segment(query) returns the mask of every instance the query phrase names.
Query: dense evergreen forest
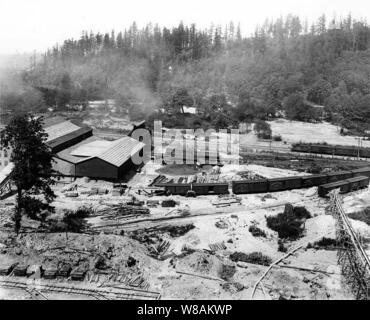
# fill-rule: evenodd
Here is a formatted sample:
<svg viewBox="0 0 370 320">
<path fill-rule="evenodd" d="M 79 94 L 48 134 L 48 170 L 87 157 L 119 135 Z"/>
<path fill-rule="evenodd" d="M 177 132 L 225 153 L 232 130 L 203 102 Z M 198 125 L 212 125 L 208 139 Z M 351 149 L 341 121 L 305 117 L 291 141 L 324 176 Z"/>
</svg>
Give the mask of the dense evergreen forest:
<svg viewBox="0 0 370 320">
<path fill-rule="evenodd" d="M 255 29 L 254 35 L 243 37 L 239 25 L 213 26 L 201 31 L 193 24 L 189 26 L 180 23 L 177 27 L 170 29 L 151 24 L 139 29 L 134 22 L 128 30 L 103 34 L 84 31 L 79 39 L 69 39 L 46 52 L 43 57 L 15 80 L 19 90 L 14 90 L 11 85 L 4 85 L 1 105 L 8 109 L 29 109 L 42 111 L 49 107 L 59 110 L 75 105 L 84 105 L 90 100 L 116 99 L 119 113 L 129 113 L 132 119 L 151 117 L 156 110 L 167 110 L 163 113 L 156 113 L 167 125 L 190 126 L 194 127 L 205 126 L 226 127 L 244 121 L 272 118 L 283 114 L 290 119 L 306 121 L 315 121 L 319 119 L 315 109 L 308 106 L 307 102 L 325 106 L 325 119 L 351 129 L 365 129 L 370 119 L 370 27 L 366 21 L 354 19 L 350 16 L 340 19 L 327 18 L 324 14 L 313 25 L 301 20 L 296 16 L 291 15 L 272 21 L 266 21 Z M 200 115 L 192 117 L 181 116 L 183 105 L 197 107 Z"/>
</svg>

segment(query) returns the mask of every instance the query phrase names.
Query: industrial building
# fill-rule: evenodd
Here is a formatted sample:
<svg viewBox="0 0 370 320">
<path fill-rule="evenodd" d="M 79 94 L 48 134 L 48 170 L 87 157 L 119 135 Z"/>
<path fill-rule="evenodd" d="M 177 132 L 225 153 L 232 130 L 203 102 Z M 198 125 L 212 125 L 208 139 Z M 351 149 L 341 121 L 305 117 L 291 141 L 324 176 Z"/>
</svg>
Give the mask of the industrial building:
<svg viewBox="0 0 370 320">
<path fill-rule="evenodd" d="M 53 167 L 60 175 L 74 177 L 88 177 L 97 179 L 116 180 L 122 180 L 130 171 L 136 167 L 131 161 L 131 157 L 141 152 L 144 148 L 144 144 L 128 136 L 124 136 L 118 140 L 112 141 L 108 141 L 93 135 L 93 130 L 89 127 L 80 125 L 72 121 L 58 117 L 45 119 L 45 131 L 48 135 L 47 143 L 55 155 L 54 160 Z"/>
</svg>

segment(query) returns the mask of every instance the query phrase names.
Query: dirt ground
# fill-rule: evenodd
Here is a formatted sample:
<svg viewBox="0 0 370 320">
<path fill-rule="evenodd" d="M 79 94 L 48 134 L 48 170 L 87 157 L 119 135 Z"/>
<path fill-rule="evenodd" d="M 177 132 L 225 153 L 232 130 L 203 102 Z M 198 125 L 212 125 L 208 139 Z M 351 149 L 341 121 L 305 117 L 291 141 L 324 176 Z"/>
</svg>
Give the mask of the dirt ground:
<svg viewBox="0 0 370 320">
<path fill-rule="evenodd" d="M 283 119 L 279 119 L 268 122 L 270 123 L 273 135 L 281 135 L 284 141 L 289 143 L 302 142 L 307 142 L 316 143 L 327 142 L 328 144 L 351 145 L 358 146 L 358 141 L 355 136 L 341 136 L 337 126 L 325 122 L 319 123 L 310 123 L 295 121 L 291 121 Z M 363 140 L 362 143 L 363 147 L 370 147 L 370 141 Z"/>
<path fill-rule="evenodd" d="M 17 262 L 29 265 L 58 265 L 69 264 L 74 267 L 83 267 L 90 273 L 97 272 L 96 265 L 98 257 L 102 257 L 103 271 L 109 274 L 123 274 L 143 278 L 148 285 L 145 290 L 159 292 L 164 299 L 250 299 L 254 285 L 267 267 L 262 265 L 232 261 L 230 257 L 233 252 L 253 253 L 260 252 L 275 261 L 285 254 L 278 250 L 278 234 L 266 226 L 266 217 L 283 212 L 286 203 L 306 207 L 313 216 L 305 222 L 305 230 L 302 237 L 294 241 L 287 241 L 283 244 L 289 250 L 303 243 L 302 248 L 271 270 L 263 281 L 263 290 L 259 286 L 253 299 L 354 299 L 341 278 L 335 250 L 313 249 L 307 245 L 324 237 L 335 238 L 335 222 L 333 217 L 326 214 L 327 200 L 317 197 L 317 187 L 276 193 L 240 195 L 236 197 L 201 196 L 194 198 L 171 196 L 178 204 L 169 208 L 158 205 L 149 208 L 149 215 L 106 219 L 107 212 L 88 219 L 92 233 L 51 233 L 37 232 L 38 224 L 24 219 L 25 232 L 15 237 L 12 231 L 11 213 L 13 209 L 14 198 L 9 198 L 0 204 L 1 215 L 0 224 L 0 264 Z M 123 196 L 111 196 L 113 185 L 109 182 L 81 179 L 74 181 L 65 180 L 55 186 L 57 197 L 55 204 L 57 216 L 65 209 L 76 209 L 82 206 L 90 206 L 97 212 L 128 201 L 134 196 L 139 201 L 144 201 L 144 208 L 148 200 L 161 202 L 170 198 L 163 196 L 149 197 L 145 194 L 138 194 L 138 189 L 147 186 L 157 174 L 175 175 L 181 172 L 181 168 L 160 166 L 150 163 L 143 168 L 144 174 L 137 174 L 128 184 L 130 188 Z M 228 180 L 240 178 L 241 174 L 247 172 L 264 177 L 271 178 L 304 174 L 296 171 L 253 165 L 238 166 L 226 165 L 221 168 L 220 176 Z M 367 189 L 344 197 L 344 207 L 347 212 L 366 207 L 370 202 L 369 193 Z M 0 289 L 0 297 L 8 299 L 30 299 L 23 291 Z M 100 280 L 95 285 L 106 287 L 123 284 L 107 275 L 100 275 Z M 354 220 L 354 228 L 366 236 L 370 235 L 370 226 Z M 88 195 L 80 192 L 94 187 L 108 190 L 108 194 Z M 252 225 L 257 226 L 266 233 L 266 237 L 254 237 L 248 229 Z M 78 198 L 67 198 L 63 191 L 77 184 Z M 162 256 L 154 254 L 162 244 L 168 242 L 168 248 Z M 227 279 L 223 278 L 223 271 L 226 265 L 233 270 Z M 52 294 L 49 299 L 65 299 L 65 295 Z M 85 279 L 80 286 L 91 287 L 91 283 Z M 218 205 L 228 201 L 229 205 L 223 207 Z M 70 283 L 64 280 L 49 280 Z M 211 249 L 214 244 L 219 249 Z"/>
</svg>

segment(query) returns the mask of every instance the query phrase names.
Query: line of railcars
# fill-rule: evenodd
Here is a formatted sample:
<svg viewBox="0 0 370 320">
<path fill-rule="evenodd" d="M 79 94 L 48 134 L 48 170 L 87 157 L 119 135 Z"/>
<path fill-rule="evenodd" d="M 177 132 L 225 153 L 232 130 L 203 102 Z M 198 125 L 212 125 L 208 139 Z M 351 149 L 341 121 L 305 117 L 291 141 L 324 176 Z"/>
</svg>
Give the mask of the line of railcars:
<svg viewBox="0 0 370 320">
<path fill-rule="evenodd" d="M 352 178 L 334 182 L 325 184 L 318 187 L 318 193 L 320 197 L 327 197 L 328 193 L 333 190 L 336 189 L 340 189 L 340 193 L 346 193 L 364 188 L 366 188 L 369 184 L 369 177 L 363 176 L 357 176 Z"/>
<path fill-rule="evenodd" d="M 322 154 L 333 155 L 353 157 L 370 158 L 370 148 L 366 148 L 362 147 L 359 148 L 355 146 L 334 145 L 324 144 L 315 144 L 297 143 L 292 146 L 291 150 L 295 152 L 309 153 Z"/>
<path fill-rule="evenodd" d="M 284 177 L 280 178 L 255 180 L 248 180 L 232 181 L 232 190 L 234 194 L 262 193 L 267 192 L 272 192 L 289 190 L 319 186 L 344 181 L 344 184 L 351 185 L 352 181 L 347 181 L 352 178 L 360 177 L 361 185 L 363 187 L 369 184 L 370 172 L 370 167 L 363 168 L 347 171 L 339 171 L 326 174 L 318 174 L 307 176 Z M 346 190 L 354 190 L 343 186 L 342 193 Z M 358 181 L 355 178 L 354 181 Z"/>
<path fill-rule="evenodd" d="M 331 172 L 326 174 L 317 174 L 305 176 L 299 176 L 276 178 L 268 179 L 248 180 L 232 181 L 232 192 L 235 194 L 247 194 L 283 191 L 324 185 L 319 191 L 319 195 L 325 196 L 328 193 L 320 190 L 332 190 L 334 186 L 339 186 L 342 192 L 348 192 L 355 189 L 357 181 L 363 188 L 369 184 L 370 172 L 370 167 L 355 169 L 356 170 Z M 225 182 L 220 183 L 159 183 L 155 185 L 158 187 L 163 187 L 167 194 L 186 196 L 191 191 L 198 195 L 220 195 L 229 193 L 229 183 Z M 355 179 L 357 177 L 360 179 Z"/>
</svg>

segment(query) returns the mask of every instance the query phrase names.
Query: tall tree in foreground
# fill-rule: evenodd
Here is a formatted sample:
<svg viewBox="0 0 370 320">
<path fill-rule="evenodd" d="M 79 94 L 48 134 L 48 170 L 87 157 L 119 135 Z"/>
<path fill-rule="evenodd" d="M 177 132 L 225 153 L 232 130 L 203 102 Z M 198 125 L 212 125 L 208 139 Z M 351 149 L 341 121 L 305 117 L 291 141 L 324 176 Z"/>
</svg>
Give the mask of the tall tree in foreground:
<svg viewBox="0 0 370 320">
<path fill-rule="evenodd" d="M 46 210 L 53 210 L 50 204 L 56 196 L 50 187 L 54 182 L 52 175 L 52 154 L 50 149 L 46 144 L 47 135 L 42 126 L 42 118 L 35 118 L 33 115 L 24 114 L 15 116 L 1 133 L 1 148 L 10 148 L 12 152 L 10 161 L 14 163 L 14 168 L 12 177 L 17 189 L 16 206 L 14 216 L 16 234 L 20 231 L 22 215 L 27 214 L 30 218 L 38 220 L 44 218 L 41 213 Z"/>
</svg>

